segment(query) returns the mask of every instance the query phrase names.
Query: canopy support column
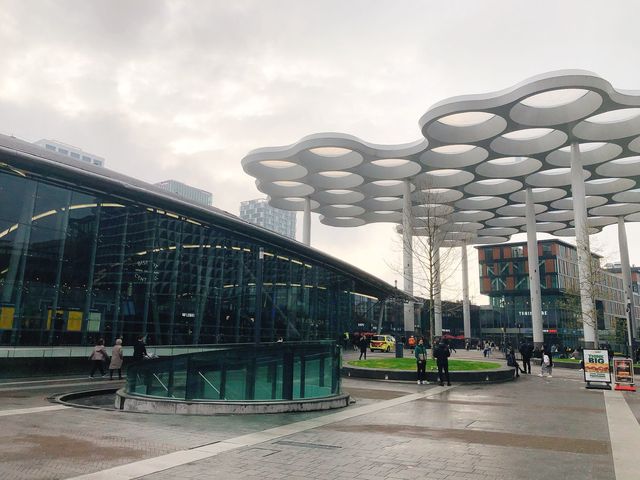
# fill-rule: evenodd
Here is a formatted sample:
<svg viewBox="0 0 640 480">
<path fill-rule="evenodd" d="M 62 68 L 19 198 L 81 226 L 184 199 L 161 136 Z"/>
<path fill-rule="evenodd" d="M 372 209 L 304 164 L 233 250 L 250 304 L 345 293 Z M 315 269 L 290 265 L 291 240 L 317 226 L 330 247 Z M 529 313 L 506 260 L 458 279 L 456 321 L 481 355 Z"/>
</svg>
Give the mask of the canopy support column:
<svg viewBox="0 0 640 480">
<path fill-rule="evenodd" d="M 311 222 L 311 202 L 309 197 L 307 196 L 304 200 L 303 228 L 303 242 L 305 245 L 310 246 Z"/>
<path fill-rule="evenodd" d="M 543 328 L 539 266 L 536 225 L 535 212 L 532 188 L 528 187 L 526 190 L 526 219 L 527 241 L 527 250 L 529 277 L 529 281 L 531 312 L 534 347 L 541 347 L 544 341 L 543 334 Z"/>
<path fill-rule="evenodd" d="M 403 215 L 402 219 L 403 223 L 403 236 L 402 240 L 403 246 L 403 268 L 404 290 L 407 294 L 413 296 L 413 252 L 412 237 L 413 227 L 411 207 L 411 186 L 409 180 L 404 180 L 403 207 Z M 415 329 L 414 310 L 414 305 L 411 301 L 404 304 L 404 330 L 407 335 L 413 334 Z"/>
<path fill-rule="evenodd" d="M 594 305 L 593 290 L 595 279 L 592 274 L 592 264 L 593 260 L 591 256 L 587 218 L 585 187 L 580 150 L 578 142 L 571 142 L 571 186 L 578 260 L 579 282 L 580 296 L 585 349 L 597 347 L 597 313 Z"/>
<path fill-rule="evenodd" d="M 469 291 L 468 268 L 467 248 L 467 244 L 465 243 L 461 246 L 462 280 L 463 304 L 463 314 L 464 336 L 466 339 L 471 338 L 471 325 L 470 312 Z"/>
</svg>

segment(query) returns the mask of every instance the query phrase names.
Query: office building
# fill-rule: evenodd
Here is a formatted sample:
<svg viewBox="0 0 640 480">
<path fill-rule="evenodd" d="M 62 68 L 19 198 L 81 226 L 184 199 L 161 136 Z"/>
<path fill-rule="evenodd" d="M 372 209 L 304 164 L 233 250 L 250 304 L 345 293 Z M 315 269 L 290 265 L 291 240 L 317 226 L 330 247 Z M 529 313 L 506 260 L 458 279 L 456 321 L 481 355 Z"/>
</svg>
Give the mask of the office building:
<svg viewBox="0 0 640 480">
<path fill-rule="evenodd" d="M 527 246 L 524 242 L 507 244 L 477 247 L 480 267 L 480 289 L 482 294 L 489 296 L 492 310 L 481 315 L 482 336 L 500 341 L 503 335 L 513 343 L 524 337 L 532 338 L 532 327 L 527 256 Z M 550 344 L 555 343 L 575 347 L 582 339 L 583 334 L 579 290 L 577 249 L 572 245 L 555 239 L 538 241 L 539 269 L 541 292 L 544 341 Z M 594 296 L 597 315 L 597 330 L 600 341 L 624 346 L 626 340 L 626 305 L 621 274 L 600 267 L 600 257 L 592 253 L 593 265 L 590 289 Z M 640 318 L 639 297 L 634 294 L 636 318 Z"/>
<path fill-rule="evenodd" d="M 156 183 L 154 185 L 171 192 L 185 199 L 198 204 L 210 206 L 212 205 L 212 193 L 196 188 L 175 180 L 171 179 Z"/>
<path fill-rule="evenodd" d="M 105 158 L 87 152 L 77 147 L 51 139 L 42 139 L 34 142 L 34 144 L 46 149 L 46 150 L 60 154 L 71 158 L 77 160 L 97 166 L 104 167 L 105 165 Z"/>
<path fill-rule="evenodd" d="M 269 205 L 267 199 L 255 199 L 241 202 L 240 209 L 240 218 L 254 224 L 265 228 L 280 234 L 289 238 L 295 239 L 296 233 L 296 212 L 277 209 Z"/>
</svg>

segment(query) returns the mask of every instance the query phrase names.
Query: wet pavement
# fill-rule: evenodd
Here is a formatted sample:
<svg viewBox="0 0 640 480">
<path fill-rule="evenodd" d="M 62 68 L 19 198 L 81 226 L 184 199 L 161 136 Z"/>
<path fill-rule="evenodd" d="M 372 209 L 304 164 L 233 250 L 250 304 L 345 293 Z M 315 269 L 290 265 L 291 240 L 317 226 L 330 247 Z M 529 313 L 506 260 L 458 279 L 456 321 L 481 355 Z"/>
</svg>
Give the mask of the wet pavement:
<svg viewBox="0 0 640 480">
<path fill-rule="evenodd" d="M 54 394 L 84 389 L 117 387 L 121 383 L 75 377 L 45 383 L 0 382 L 0 421 L 2 425 L 0 475 L 2 479 L 60 479 L 98 472 L 103 472 L 86 478 L 132 478 L 138 476 L 147 480 L 224 478 L 229 479 L 347 479 L 417 479 L 525 479 L 554 478 L 567 475 L 581 479 L 616 480 L 605 393 L 584 389 L 581 372 L 556 368 L 552 379 L 523 375 L 518 381 L 491 385 L 455 385 L 450 389 L 406 383 L 343 379 L 343 389 L 351 394 L 356 403 L 343 410 L 319 413 L 200 417 L 129 413 L 119 411 L 55 407 L 46 399 Z M 620 397 L 638 419 L 640 403 L 634 393 L 608 393 Z M 109 404 L 109 395 L 86 400 L 95 407 Z M 166 459 L 174 455 L 177 460 L 153 463 L 156 458 Z M 130 474 L 126 477 L 119 475 L 118 465 Z"/>
</svg>

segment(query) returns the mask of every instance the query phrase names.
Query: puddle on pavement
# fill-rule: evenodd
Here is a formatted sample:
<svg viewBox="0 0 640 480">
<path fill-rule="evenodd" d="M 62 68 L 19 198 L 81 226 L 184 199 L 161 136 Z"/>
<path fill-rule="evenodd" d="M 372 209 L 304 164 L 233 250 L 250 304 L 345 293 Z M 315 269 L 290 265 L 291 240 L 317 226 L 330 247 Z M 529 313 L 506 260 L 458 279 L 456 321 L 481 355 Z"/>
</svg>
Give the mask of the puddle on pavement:
<svg viewBox="0 0 640 480">
<path fill-rule="evenodd" d="M 133 459 L 144 458 L 145 453 L 128 447 L 116 447 L 97 444 L 87 440 L 60 435 L 27 434 L 14 436 L 11 440 L 11 444 L 3 446 L 2 461 L 30 461 L 36 458 L 50 458 L 59 459 L 80 458 L 105 459 L 122 458 Z"/>
<path fill-rule="evenodd" d="M 363 424 L 353 425 L 344 425 L 332 424 L 318 428 L 335 431 L 358 433 L 378 433 L 386 436 L 391 435 L 402 437 L 457 441 L 467 443 L 481 444 L 498 446 L 527 448 L 585 454 L 604 455 L 611 454 L 609 442 L 585 439 L 518 434 L 505 432 L 465 429 L 438 429 L 426 427 L 394 425 L 390 430 L 390 425 Z"/>
</svg>

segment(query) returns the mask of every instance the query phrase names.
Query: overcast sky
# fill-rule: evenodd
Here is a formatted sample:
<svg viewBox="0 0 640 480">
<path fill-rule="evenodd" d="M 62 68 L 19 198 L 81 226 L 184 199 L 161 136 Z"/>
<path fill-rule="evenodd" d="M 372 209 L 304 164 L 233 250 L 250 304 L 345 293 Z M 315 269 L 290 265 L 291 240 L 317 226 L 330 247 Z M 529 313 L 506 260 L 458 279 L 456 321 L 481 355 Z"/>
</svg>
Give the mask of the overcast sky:
<svg viewBox="0 0 640 480">
<path fill-rule="evenodd" d="M 215 205 L 237 215 L 240 201 L 261 196 L 240 165 L 241 158 L 253 148 L 289 144 L 311 133 L 334 131 L 351 134 L 373 143 L 403 143 L 421 138 L 417 119 L 434 103 L 451 96 L 500 90 L 536 74 L 573 67 L 597 72 L 619 89 L 640 89 L 638 24 L 640 2 L 564 1 L 314 1 L 267 1 L 55 0 L 0 0 L 0 132 L 31 141 L 52 137 L 106 158 L 108 168 L 151 182 L 172 178 L 212 192 Z M 400 286 L 400 245 L 389 223 L 350 229 L 338 229 L 321 225 L 315 215 L 312 224 L 312 245 Z M 618 259 L 615 225 L 594 238 L 607 258 Z M 639 226 L 629 225 L 631 263 L 640 264 Z M 479 303 L 477 256 L 470 255 L 471 296 Z M 443 294 L 448 298 L 459 298 L 459 283 L 452 279 Z"/>
</svg>

